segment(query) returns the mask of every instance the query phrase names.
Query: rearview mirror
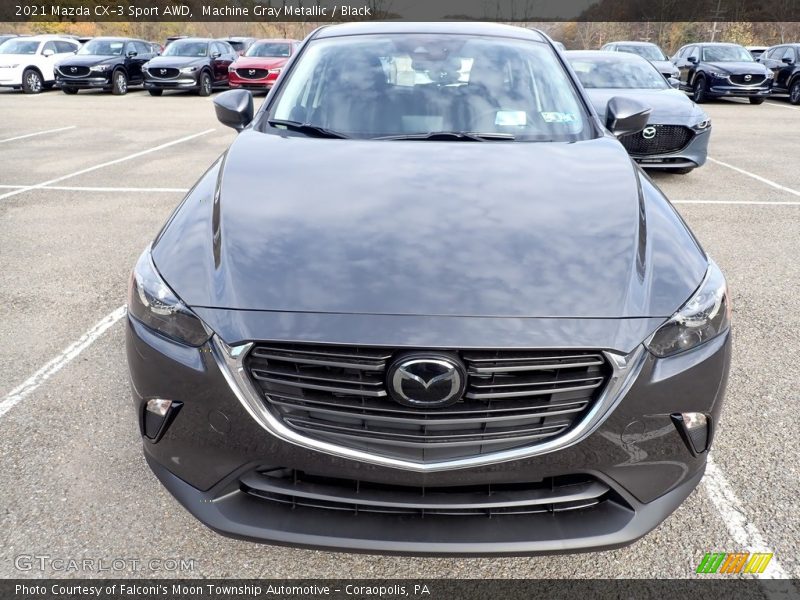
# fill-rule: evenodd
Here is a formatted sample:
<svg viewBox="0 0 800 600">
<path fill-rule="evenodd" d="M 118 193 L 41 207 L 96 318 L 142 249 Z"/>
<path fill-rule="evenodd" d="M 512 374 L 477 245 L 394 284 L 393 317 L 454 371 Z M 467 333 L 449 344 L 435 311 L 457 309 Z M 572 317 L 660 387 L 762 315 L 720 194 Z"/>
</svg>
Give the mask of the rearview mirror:
<svg viewBox="0 0 800 600">
<path fill-rule="evenodd" d="M 254 106 L 252 93 L 248 90 L 237 89 L 224 92 L 218 95 L 213 101 L 217 118 L 221 123 L 234 129 L 239 133 L 252 121 L 254 114 Z"/>
<path fill-rule="evenodd" d="M 612 97 L 608 103 L 606 113 L 607 117 L 606 122 L 606 126 L 614 135 L 618 137 L 638 132 L 643 130 L 647 124 L 650 115 L 652 111 L 651 107 L 631 98 L 623 97 Z"/>
<path fill-rule="evenodd" d="M 668 82 L 671 87 L 675 89 L 679 89 L 680 87 L 680 80 L 676 78 L 672 77 L 670 77 L 669 79 L 668 77 Z"/>
</svg>

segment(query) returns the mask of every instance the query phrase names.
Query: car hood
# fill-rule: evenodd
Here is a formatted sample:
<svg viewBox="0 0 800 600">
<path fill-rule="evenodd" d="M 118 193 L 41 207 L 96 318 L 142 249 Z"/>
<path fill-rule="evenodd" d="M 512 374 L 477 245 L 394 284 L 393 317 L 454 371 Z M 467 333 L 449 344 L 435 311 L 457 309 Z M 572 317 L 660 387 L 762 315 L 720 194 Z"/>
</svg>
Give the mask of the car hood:
<svg viewBox="0 0 800 600">
<path fill-rule="evenodd" d="M 239 57 L 232 66 L 235 68 L 248 68 L 271 69 L 282 67 L 287 63 L 289 57 Z"/>
<path fill-rule="evenodd" d="M 675 69 L 675 67 L 671 61 L 665 60 L 655 60 L 650 62 L 662 73 L 666 73 L 671 74 Z"/>
<path fill-rule="evenodd" d="M 651 107 L 652 112 L 648 122 L 652 124 L 680 124 L 693 125 L 697 120 L 702 120 L 704 113 L 697 105 L 682 92 L 673 88 L 659 89 L 599 89 L 593 88 L 586 90 L 591 101 L 602 121 L 606 121 L 607 104 L 611 98 L 619 96 L 628 97 L 639 101 Z"/>
<path fill-rule="evenodd" d="M 711 62 L 705 63 L 713 70 L 730 74 L 766 74 L 768 70 L 764 65 L 756 62 L 729 62 Z"/>
<path fill-rule="evenodd" d="M 57 66 L 94 66 L 107 63 L 113 64 L 121 61 L 121 57 L 115 56 L 91 55 L 74 55 L 59 61 Z"/>
<path fill-rule="evenodd" d="M 153 261 L 167 283 L 191 307 L 312 313 L 507 317 L 667 317 L 680 307 L 701 282 L 708 262 L 686 227 L 613 137 L 573 143 L 548 143 L 336 140 L 266 134 L 248 130 L 240 135 L 229 150 L 191 192 L 153 246 Z M 648 194 L 639 193 L 643 181 Z"/>
<path fill-rule="evenodd" d="M 157 56 L 150 60 L 147 64 L 149 68 L 168 67 L 181 68 L 189 66 L 197 66 L 205 64 L 209 61 L 207 57 L 191 57 L 169 56 Z"/>
</svg>

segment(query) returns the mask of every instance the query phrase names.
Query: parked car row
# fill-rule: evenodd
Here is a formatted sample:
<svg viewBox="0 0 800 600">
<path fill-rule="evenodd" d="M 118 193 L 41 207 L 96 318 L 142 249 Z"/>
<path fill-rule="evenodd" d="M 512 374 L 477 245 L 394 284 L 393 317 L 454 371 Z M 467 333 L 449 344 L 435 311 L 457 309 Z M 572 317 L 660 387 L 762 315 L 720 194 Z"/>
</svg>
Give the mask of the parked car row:
<svg viewBox="0 0 800 600">
<path fill-rule="evenodd" d="M 57 85 L 65 94 L 77 94 L 80 89 L 103 89 L 118 95 L 127 93 L 130 87 L 141 86 L 154 96 L 160 96 L 164 90 L 190 90 L 207 97 L 214 89 L 237 87 L 268 91 L 299 44 L 298 40 L 240 38 L 216 39 L 179 36 L 168 38 L 165 46 L 139 39 L 120 37 L 98 37 L 89 39 L 82 45 L 77 39 L 67 36 L 42 35 L 20 37 L 10 36 L 0 43 L 0 86 L 22 89 L 26 93 L 37 93 Z"/>
</svg>

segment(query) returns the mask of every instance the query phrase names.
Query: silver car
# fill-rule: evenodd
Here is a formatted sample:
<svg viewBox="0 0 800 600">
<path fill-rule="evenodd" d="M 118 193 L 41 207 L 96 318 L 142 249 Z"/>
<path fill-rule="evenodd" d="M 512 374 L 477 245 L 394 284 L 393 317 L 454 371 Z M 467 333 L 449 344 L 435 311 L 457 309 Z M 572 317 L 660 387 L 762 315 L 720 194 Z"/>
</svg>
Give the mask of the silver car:
<svg viewBox="0 0 800 600">
<path fill-rule="evenodd" d="M 619 136 L 620 141 L 632 156 L 642 167 L 664 169 L 684 174 L 705 163 L 711 128 L 711 122 L 707 114 L 683 93 L 671 87 L 652 64 L 637 55 L 599 51 L 567 51 L 565 55 L 582 84 L 600 117 L 605 122 L 606 107 L 610 99 L 617 96 L 630 97 L 650 106 L 652 110 L 647 126 L 640 132 Z"/>
</svg>

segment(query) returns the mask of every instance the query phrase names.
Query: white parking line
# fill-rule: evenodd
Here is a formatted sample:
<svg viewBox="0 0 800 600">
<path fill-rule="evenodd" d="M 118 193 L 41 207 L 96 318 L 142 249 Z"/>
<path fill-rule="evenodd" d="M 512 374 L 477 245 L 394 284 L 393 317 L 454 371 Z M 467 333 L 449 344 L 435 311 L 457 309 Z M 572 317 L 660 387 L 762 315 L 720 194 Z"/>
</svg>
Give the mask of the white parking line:
<svg viewBox="0 0 800 600">
<path fill-rule="evenodd" d="M 73 186 L 51 186 L 47 185 L 36 189 L 68 191 L 105 192 L 128 192 L 151 193 L 185 193 L 189 191 L 189 188 L 164 188 L 152 187 L 148 188 L 130 187 L 95 187 Z M 22 185 L 10 185 L 0 184 L 0 189 L 15 189 L 30 188 L 34 186 Z"/>
<path fill-rule="evenodd" d="M 41 135 L 69 130 L 76 128 L 74 125 L 60 128 L 41 131 L 18 136 L 4 139 L 0 140 L 0 144 L 3 143 L 14 141 Z"/>
<path fill-rule="evenodd" d="M 708 157 L 708 160 L 714 163 L 728 168 L 757 180 L 776 189 L 789 193 L 796 196 L 800 197 L 800 191 L 784 186 L 763 177 L 727 163 L 710 157 Z"/>
<path fill-rule="evenodd" d="M 123 305 L 102 319 L 76 341 L 63 350 L 60 354 L 47 363 L 21 384 L 9 392 L 0 403 L 0 417 L 23 400 L 41 385 L 75 358 L 95 341 L 126 314 L 126 307 Z"/>
<path fill-rule="evenodd" d="M 726 477 L 709 454 L 707 460 L 706 472 L 703 481 L 706 492 L 720 514 L 734 542 L 743 547 L 752 553 L 774 553 L 767 545 L 758 528 L 747 520 L 742 502 L 738 499 Z M 777 558 L 773 556 L 765 572 L 755 575 L 761 579 L 785 579 L 789 577 Z"/>
<path fill-rule="evenodd" d="M 800 206 L 800 201 L 732 201 L 722 200 L 718 201 L 712 200 L 671 200 L 671 204 L 708 204 L 731 205 L 754 205 L 793 206 Z"/>
<path fill-rule="evenodd" d="M 4 194 L 0 195 L 0 200 L 35 189 L 39 189 L 55 183 L 109 166 L 133 159 L 148 154 L 159 151 L 168 147 L 191 140 L 214 131 L 212 128 L 154 147 L 119 158 L 96 165 L 34 185 L 8 192 Z"/>
<path fill-rule="evenodd" d="M 773 102 L 764 102 L 765 105 L 778 107 L 785 108 L 792 110 L 800 110 L 800 107 L 796 106 L 792 106 L 790 105 Z"/>
</svg>

